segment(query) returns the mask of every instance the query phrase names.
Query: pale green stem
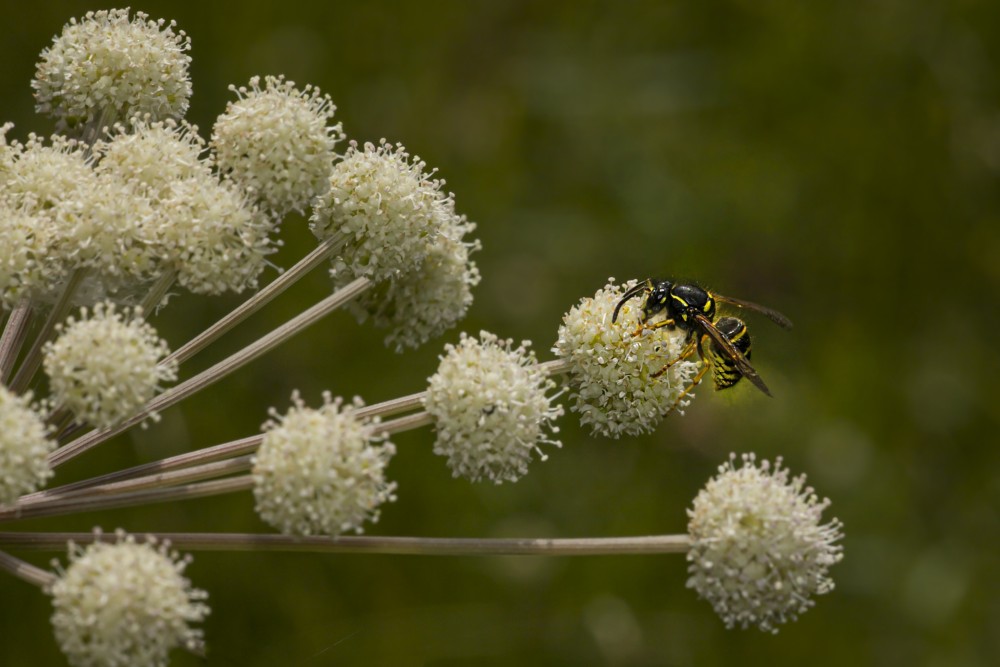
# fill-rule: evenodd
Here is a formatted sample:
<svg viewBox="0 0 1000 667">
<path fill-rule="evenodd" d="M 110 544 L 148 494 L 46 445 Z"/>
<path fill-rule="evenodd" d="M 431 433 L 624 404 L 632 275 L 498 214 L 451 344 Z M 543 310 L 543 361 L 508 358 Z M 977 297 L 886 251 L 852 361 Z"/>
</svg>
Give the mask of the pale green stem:
<svg viewBox="0 0 1000 667">
<path fill-rule="evenodd" d="M 205 448 L 103 475 L 23 496 L 20 501 L 32 501 L 37 498 L 52 496 L 147 475 L 175 470 L 255 452 L 262 439 L 263 435 L 255 435 L 235 441 Z M 355 409 L 354 415 L 360 419 L 391 415 L 422 406 L 427 392 L 420 392 Z M 417 428 L 433 423 L 433 418 L 423 411 L 397 419 L 384 422 L 371 428 L 371 435 L 396 433 Z M 563 372 L 568 364 L 560 359 L 539 364 L 540 368 L 550 374 Z"/>
<path fill-rule="evenodd" d="M 130 492 L 140 489 L 163 487 L 241 472 L 251 469 L 251 454 L 256 450 L 264 436 L 258 435 L 244 439 L 149 463 L 74 483 L 37 492 L 23 496 L 9 509 L 15 512 L 20 508 L 72 498 Z M 432 416 L 425 412 L 419 412 L 396 419 L 371 425 L 369 429 L 369 436 L 386 435 L 419 428 L 433 422 Z"/>
<path fill-rule="evenodd" d="M 41 569 L 24 561 L 2 551 L 0 551 L 0 568 L 29 583 L 37 586 L 45 590 L 55 582 L 58 578 L 52 573 Z"/>
<path fill-rule="evenodd" d="M 86 146 L 85 154 L 89 157 L 92 153 L 93 147 L 97 140 L 104 134 L 105 130 L 114 124 L 118 118 L 118 110 L 110 106 L 102 109 L 101 114 L 90 123 L 85 126 L 81 135 L 81 140 Z"/>
<path fill-rule="evenodd" d="M 258 448 L 263 436 L 259 434 L 253 436 L 155 461 L 72 483 L 22 496 L 19 501 L 32 501 L 38 498 L 54 496 L 158 473 L 162 473 L 252 453 Z"/>
<path fill-rule="evenodd" d="M 42 349 L 51 336 L 58 322 L 62 321 L 70 310 L 72 299 L 87 273 L 85 269 L 76 269 L 72 273 L 37 337 L 22 363 L 10 385 L 11 389 L 16 393 L 23 393 L 30 383 L 42 360 Z"/>
<path fill-rule="evenodd" d="M 51 467 L 57 467 L 95 446 L 141 422 L 152 412 L 160 412 L 223 378 L 264 354 L 368 289 L 372 284 L 368 278 L 358 278 L 294 318 L 245 348 L 193 377 L 165 391 L 150 401 L 134 415 L 115 426 L 107 429 L 93 431 L 56 450 L 49 458 Z"/>
<path fill-rule="evenodd" d="M 388 435 L 422 427 L 433 423 L 433 418 L 426 410 L 409 415 L 369 426 L 369 432 L 371 436 Z"/>
<path fill-rule="evenodd" d="M 157 279 L 150 288 L 140 305 L 144 319 L 148 319 L 155 311 L 164 297 L 175 283 L 177 276 L 177 270 L 168 270 Z"/>
<path fill-rule="evenodd" d="M 71 411 L 67 408 L 63 406 L 57 406 L 49 414 L 46 418 L 46 424 L 52 428 L 56 440 L 63 438 L 65 433 L 70 432 L 71 427 L 77 426 L 73 421 L 73 416 Z"/>
<path fill-rule="evenodd" d="M 135 536 L 139 540 L 154 538 L 159 542 L 167 541 L 176 549 L 202 551 L 263 551 L 413 555 L 464 556 L 581 556 L 640 554 L 684 554 L 691 548 L 688 535 L 668 535 L 592 538 L 432 538 L 379 536 L 305 537 L 270 534 L 206 533 L 143 533 Z M 101 538 L 91 533 L 0 533 L 0 547 L 48 551 L 64 549 L 69 541 L 83 545 Z"/>
<path fill-rule="evenodd" d="M 379 416 L 385 416 L 402 412 L 418 407 L 422 408 L 426 392 L 419 392 L 417 393 L 371 405 L 364 406 L 356 409 L 354 413 L 357 418 L 361 419 Z"/>
<path fill-rule="evenodd" d="M 161 361 L 161 365 L 173 362 L 182 363 L 210 344 L 279 295 L 300 278 L 334 254 L 343 243 L 343 235 L 337 234 L 322 243 L 310 253 L 219 321 Z"/>
<path fill-rule="evenodd" d="M 33 310 L 32 302 L 27 299 L 22 299 L 11 313 L 5 325 L 3 333 L 0 337 L 0 383 L 6 385 L 27 334 Z"/>
<path fill-rule="evenodd" d="M 54 489 L 32 494 L 31 498 L 22 498 L 8 509 L 15 514 L 27 507 L 31 507 L 58 504 L 62 501 L 77 498 L 87 498 L 95 496 L 106 496 L 129 493 L 145 489 L 163 488 L 185 483 L 204 480 L 250 470 L 252 466 L 252 456 L 245 455 L 220 461 L 203 464 L 169 472 L 164 472 L 138 477 L 132 479 L 96 485 L 81 489 L 67 491 Z"/>
<path fill-rule="evenodd" d="M 572 362 L 568 359 L 556 359 L 538 364 L 538 368 L 548 375 L 556 375 L 568 372 L 572 366 Z"/>
<path fill-rule="evenodd" d="M 24 507 L 4 508 L 0 509 L 0 521 L 10 521 L 49 516 L 64 515 L 101 510 L 199 498 L 252 489 L 253 480 L 250 474 L 216 480 L 158 489 L 146 489 L 124 493 L 108 495 L 88 495 L 84 497 L 75 496 L 38 502 Z"/>
</svg>

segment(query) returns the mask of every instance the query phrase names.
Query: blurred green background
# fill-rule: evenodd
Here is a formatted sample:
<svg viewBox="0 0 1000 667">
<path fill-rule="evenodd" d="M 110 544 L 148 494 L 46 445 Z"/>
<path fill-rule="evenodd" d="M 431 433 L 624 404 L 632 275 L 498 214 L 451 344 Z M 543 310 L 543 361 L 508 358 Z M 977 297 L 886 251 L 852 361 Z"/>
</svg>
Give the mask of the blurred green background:
<svg viewBox="0 0 1000 667">
<path fill-rule="evenodd" d="M 463 329 L 532 340 L 541 360 L 548 359 L 563 312 L 607 280 L 656 275 L 696 278 L 720 292 L 765 303 L 786 313 L 797 323 L 791 334 L 753 316 L 755 363 L 776 394 L 772 401 L 746 385 L 719 396 L 704 387 L 684 418 L 668 418 L 652 436 L 614 441 L 591 437 L 568 415 L 561 420 L 563 447 L 516 485 L 475 484 L 451 479 L 426 430 L 396 436 L 399 452 L 389 468 L 400 495 L 371 533 L 435 536 L 597 536 L 684 532 L 689 502 L 731 450 L 783 458 L 794 472 L 803 472 L 846 525 L 845 560 L 831 571 L 838 588 L 778 635 L 726 630 L 707 604 L 685 589 L 686 565 L 681 556 L 629 556 L 569 559 L 443 558 L 199 553 L 187 574 L 210 593 L 213 613 L 206 624 L 210 665 L 869 665 L 988 665 L 1000 662 L 997 401 L 1000 253 L 1000 6 L 994 2 L 881 0 L 861 3 L 723 2 L 261 2 L 148 2 L 136 8 L 177 22 L 192 38 L 194 96 L 189 117 L 206 134 L 231 95 L 226 88 L 257 74 L 281 74 L 331 93 L 350 139 L 400 141 L 440 170 L 485 247 L 476 257 L 484 278 Z M 422 390 L 445 341 L 457 341 L 458 329 L 418 351 L 398 356 L 381 346 L 381 334 L 339 312 L 229 379 L 164 414 L 162 423 L 118 439 L 68 467 L 57 482 L 255 433 L 271 405 L 284 412 L 295 387 L 315 406 L 323 389 L 375 402 Z M 6 0 L 0 71 L 1 121 L 15 121 L 14 137 L 51 132 L 51 122 L 35 115 L 29 85 L 37 55 L 68 19 L 100 6 L 74 2 L 16 3 Z M 264 530 L 246 495 L 18 524 L 26 530 Z M 48 624 L 49 601 L 26 584 L 2 580 L 0 665 L 61 664 Z M 182 370 L 193 374 L 327 294 L 328 278 L 318 271 Z M 225 312 L 239 299 L 181 296 L 152 321 L 175 347 Z M 287 267 L 314 245 L 301 217 L 286 222 L 278 264 Z M 178 651 L 174 665 L 202 664 Z"/>
</svg>

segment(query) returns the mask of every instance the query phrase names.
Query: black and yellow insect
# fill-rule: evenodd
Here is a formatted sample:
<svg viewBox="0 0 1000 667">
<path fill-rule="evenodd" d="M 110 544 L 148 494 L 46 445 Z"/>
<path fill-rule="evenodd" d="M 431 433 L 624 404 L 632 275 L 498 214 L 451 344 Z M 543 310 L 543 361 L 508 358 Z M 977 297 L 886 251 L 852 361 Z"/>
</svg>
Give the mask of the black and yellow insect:
<svg viewBox="0 0 1000 667">
<path fill-rule="evenodd" d="M 751 341 L 745 322 L 735 317 L 724 317 L 716 320 L 717 303 L 728 304 L 762 313 L 783 328 L 789 329 L 793 326 L 789 319 L 777 311 L 751 302 L 715 294 L 693 283 L 683 283 L 666 280 L 647 279 L 626 291 L 613 312 L 612 322 L 616 321 L 621 308 L 627 301 L 645 294 L 640 321 L 643 328 L 676 327 L 687 333 L 687 340 L 680 354 L 653 376 L 658 376 L 675 364 L 697 352 L 703 366 L 683 395 L 700 382 L 710 367 L 714 369 L 713 376 L 717 390 L 733 386 L 743 377 L 749 379 L 756 387 L 769 396 L 771 392 L 749 361 Z M 650 320 L 662 312 L 665 318 L 649 325 Z M 706 356 L 704 344 L 709 339 L 712 343 Z"/>
</svg>

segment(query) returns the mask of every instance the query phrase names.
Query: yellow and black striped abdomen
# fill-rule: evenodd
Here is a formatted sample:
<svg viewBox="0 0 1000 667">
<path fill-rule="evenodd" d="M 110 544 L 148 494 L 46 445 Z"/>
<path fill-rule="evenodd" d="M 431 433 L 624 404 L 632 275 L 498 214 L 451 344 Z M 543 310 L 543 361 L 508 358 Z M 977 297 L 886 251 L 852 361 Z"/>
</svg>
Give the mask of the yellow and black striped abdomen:
<svg viewBox="0 0 1000 667">
<path fill-rule="evenodd" d="M 709 352 L 712 365 L 713 377 L 716 390 L 732 387 L 743 377 L 736 364 L 718 345 L 713 343 Z M 751 354 L 751 337 L 744 322 L 735 317 L 722 317 L 716 323 L 716 327 L 723 336 L 749 361 Z"/>
</svg>

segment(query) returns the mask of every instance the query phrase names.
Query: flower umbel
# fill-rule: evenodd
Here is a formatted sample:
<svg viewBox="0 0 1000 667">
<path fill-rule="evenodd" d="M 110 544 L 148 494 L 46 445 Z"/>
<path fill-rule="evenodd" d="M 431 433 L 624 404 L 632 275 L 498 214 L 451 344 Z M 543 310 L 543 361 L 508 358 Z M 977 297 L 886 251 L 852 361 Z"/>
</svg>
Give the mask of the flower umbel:
<svg viewBox="0 0 1000 667">
<path fill-rule="evenodd" d="M 170 551 L 167 543 L 156 545 L 152 539 L 142 543 L 119 532 L 114 543 L 95 542 L 84 549 L 71 544 L 69 553 L 70 563 L 50 589 L 54 610 L 52 622 L 57 640 L 64 654 L 75 667 L 103 667 L 164 666 L 168 664 L 168 653 L 179 645 L 193 652 L 202 649 L 202 630 L 192 628 L 189 624 L 202 622 L 209 613 L 205 592 L 192 587 L 183 574 L 190 560 Z"/>
<path fill-rule="evenodd" d="M 340 398 L 334 399 L 324 393 L 324 405 L 317 409 L 307 408 L 296 392 L 292 398 L 294 405 L 283 417 L 271 410 L 273 419 L 264 424 L 265 436 L 254 458 L 253 473 L 256 510 L 262 519 L 285 534 L 308 535 L 338 535 L 348 531 L 363 532 L 364 521 L 378 522 L 380 504 L 394 500 L 395 483 L 385 480 L 385 469 L 396 448 L 388 441 L 376 446 L 366 424 L 352 414 L 361 404 L 360 400 L 345 406 Z"/>
<path fill-rule="evenodd" d="M 480 276 L 476 263 L 469 258 L 471 253 L 481 248 L 479 241 L 466 241 L 462 238 L 476 227 L 473 223 L 464 222 L 464 218 L 439 232 L 427 246 L 427 255 L 417 269 L 390 280 L 367 293 L 348 306 L 361 320 L 370 315 L 376 327 L 389 329 L 384 343 L 401 353 L 406 347 L 416 348 L 450 328 L 464 316 L 473 301 L 472 288 L 480 282 Z"/>
<path fill-rule="evenodd" d="M 773 467 L 766 459 L 758 465 L 753 454 L 742 455 L 743 467 L 735 466 L 736 457 L 734 453 L 695 499 L 689 514 L 689 532 L 692 543 L 688 556 L 690 576 L 686 584 L 712 605 L 728 627 L 757 625 L 762 631 L 777 632 L 777 625 L 792 620 L 815 604 L 811 596 L 830 592 L 835 585 L 828 575 L 828 568 L 842 559 L 842 547 L 835 543 L 843 538 L 842 523 L 837 519 L 821 525 L 821 514 L 830 504 L 829 499 L 819 500 L 811 487 L 805 486 L 805 475 L 791 478 L 778 457 Z"/>
<path fill-rule="evenodd" d="M 208 178 L 211 174 L 211 167 L 202 157 L 205 150 L 205 143 L 198 133 L 198 128 L 183 121 L 179 122 L 171 120 L 152 122 L 136 118 L 129 128 L 119 125 L 104 138 L 95 144 L 94 152 L 98 158 L 96 169 L 97 173 L 112 175 L 131 184 L 137 193 L 155 200 L 169 196 L 169 186 L 177 181 L 193 178 Z"/>
<path fill-rule="evenodd" d="M 425 401 L 426 410 L 435 418 L 437 437 L 433 452 L 446 457 L 454 476 L 477 481 L 485 477 L 498 484 L 506 481 L 515 482 L 525 474 L 535 452 L 542 461 L 548 457 L 539 446 L 545 444 L 561 446 L 560 441 L 547 438 L 547 432 L 556 433 L 559 429 L 550 423 L 563 413 L 562 406 L 552 406 L 552 398 L 545 393 L 556 386 L 535 364 L 535 358 L 526 341 L 514 349 L 511 340 L 502 340 L 489 332 L 481 332 L 479 340 L 463 333 L 458 346 L 447 345 L 437 371 L 430 379 Z"/>
<path fill-rule="evenodd" d="M 41 418 L 30 406 L 30 396 L 17 396 L 0 386 L 0 505 L 13 503 L 20 495 L 36 491 L 53 475 L 46 457 L 55 447 L 56 443 L 47 438 L 47 429 Z"/>
<path fill-rule="evenodd" d="M 425 172 L 426 164 L 415 156 L 412 161 L 402 144 L 391 145 L 384 141 L 377 146 L 367 142 L 361 149 L 353 141 L 342 161 L 335 165 L 329 179 L 329 190 L 316 201 L 311 219 L 311 229 L 317 237 L 324 240 L 335 234 L 343 234 L 346 238 L 344 250 L 333 262 L 333 274 L 339 287 L 358 277 L 368 277 L 376 283 L 418 269 L 428 253 L 428 239 L 456 222 L 453 196 L 442 191 L 443 182 L 432 178 L 433 174 Z"/>
<path fill-rule="evenodd" d="M 626 289 L 634 285 L 634 280 L 618 286 L 611 280 L 591 298 L 584 298 L 564 316 L 553 351 L 572 364 L 569 373 L 573 410 L 580 414 L 581 424 L 589 425 L 593 433 L 617 438 L 623 435 L 633 436 L 652 431 L 660 420 L 677 407 L 686 406 L 690 393 L 678 404 L 679 398 L 695 372 L 697 365 L 689 360 L 677 362 L 659 377 L 651 377 L 681 353 L 684 342 L 684 333 L 664 329 L 646 330 L 638 334 L 640 310 L 631 302 L 623 306 L 616 324 L 611 322 L 613 310 Z"/>
<path fill-rule="evenodd" d="M 229 87 L 240 99 L 228 104 L 225 112 L 218 117 L 212 132 L 212 147 L 215 161 L 221 172 L 238 183 L 277 218 L 293 210 L 301 213 L 311 200 L 327 190 L 334 157 L 335 144 L 344 137 L 340 123 L 331 125 L 336 108 L 329 96 L 310 85 L 301 90 L 282 77 L 265 76 L 264 87 L 260 86 L 260 77 L 256 76 L 249 81 L 249 87 Z"/>
<path fill-rule="evenodd" d="M 181 117 L 186 113 L 192 85 L 188 74 L 190 41 L 183 31 L 174 32 L 175 22 L 149 20 L 145 13 L 138 12 L 130 19 L 128 8 L 88 12 L 80 22 L 74 18 L 42 53 L 32 85 L 35 91 L 36 111 L 56 118 L 60 131 L 81 131 L 89 127 L 110 125 L 116 120 L 128 120 L 134 115 L 149 115 L 152 120 Z"/>
<path fill-rule="evenodd" d="M 49 378 L 54 403 L 70 409 L 78 418 L 99 427 L 109 426 L 133 413 L 156 394 L 161 384 L 176 379 L 176 364 L 159 364 L 169 352 L 166 342 L 159 338 L 152 326 L 140 319 L 141 311 L 117 310 L 113 304 L 101 303 L 92 310 L 82 309 L 79 320 L 71 317 L 59 328 L 60 336 L 45 348 L 44 369 Z"/>
</svg>

